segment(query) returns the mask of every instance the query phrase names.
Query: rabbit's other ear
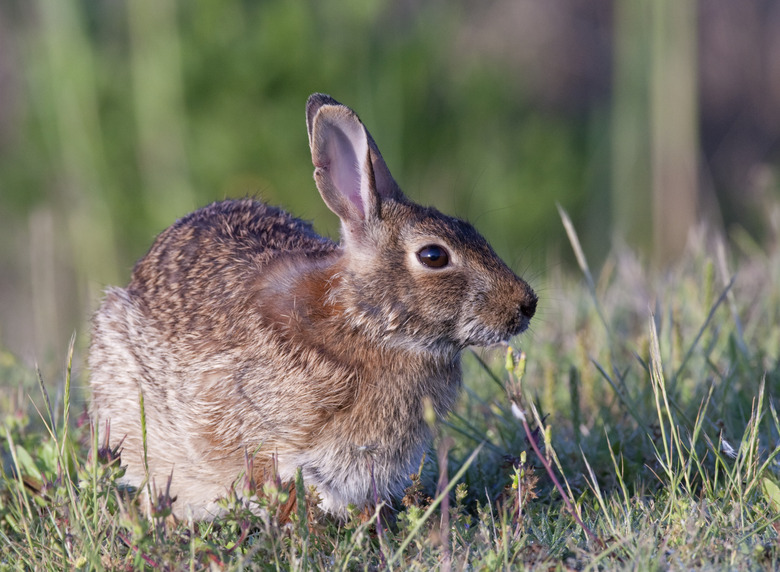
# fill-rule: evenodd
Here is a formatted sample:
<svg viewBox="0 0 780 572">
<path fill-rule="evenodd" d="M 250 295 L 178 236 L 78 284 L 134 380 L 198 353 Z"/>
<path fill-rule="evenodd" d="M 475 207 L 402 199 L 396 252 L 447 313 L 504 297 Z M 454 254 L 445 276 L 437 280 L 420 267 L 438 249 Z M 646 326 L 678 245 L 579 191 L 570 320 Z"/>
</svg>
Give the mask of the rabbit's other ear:
<svg viewBox="0 0 780 572">
<path fill-rule="evenodd" d="M 306 114 L 312 160 L 315 167 L 314 177 L 319 191 L 329 208 L 349 227 L 354 223 L 381 216 L 381 201 L 388 198 L 400 201 L 406 200 L 393 179 L 374 141 L 356 114 L 349 108 L 322 94 L 314 94 L 308 100 Z"/>
</svg>

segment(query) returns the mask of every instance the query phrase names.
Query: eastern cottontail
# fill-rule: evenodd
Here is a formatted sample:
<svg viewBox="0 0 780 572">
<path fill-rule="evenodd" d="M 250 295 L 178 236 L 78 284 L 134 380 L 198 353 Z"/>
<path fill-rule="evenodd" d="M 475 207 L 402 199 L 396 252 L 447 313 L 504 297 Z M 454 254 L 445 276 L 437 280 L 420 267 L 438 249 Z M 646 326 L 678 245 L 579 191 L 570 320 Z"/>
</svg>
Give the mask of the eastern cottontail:
<svg viewBox="0 0 780 572">
<path fill-rule="evenodd" d="M 354 112 L 324 94 L 310 96 L 306 116 L 316 184 L 325 203 L 341 219 L 341 243 L 317 235 L 311 226 L 279 209 L 254 200 L 227 200 L 209 205 L 181 219 L 159 235 L 148 253 L 136 264 L 128 288 L 110 288 L 94 319 L 90 355 L 93 418 L 103 438 L 108 430 L 112 447 L 122 443 L 121 460 L 126 465 L 125 482 L 136 487 L 152 480 L 163 487 L 171 473 L 175 516 L 212 519 L 219 511 L 217 502 L 247 466 L 246 455 L 253 456 L 253 472 L 258 481 L 275 471 L 286 482 L 300 466 L 306 484 L 316 485 L 324 510 L 343 515 L 349 503 L 365 508 L 401 492 L 408 477 L 417 467 L 431 436 L 423 414 L 427 400 L 441 419 L 453 407 L 461 382 L 460 357 L 464 347 L 502 342 L 526 329 L 538 302 L 530 286 L 511 271 L 470 224 L 408 201 L 394 181 L 371 136 Z M 143 394 L 147 449 L 144 453 L 139 395 Z"/>
</svg>

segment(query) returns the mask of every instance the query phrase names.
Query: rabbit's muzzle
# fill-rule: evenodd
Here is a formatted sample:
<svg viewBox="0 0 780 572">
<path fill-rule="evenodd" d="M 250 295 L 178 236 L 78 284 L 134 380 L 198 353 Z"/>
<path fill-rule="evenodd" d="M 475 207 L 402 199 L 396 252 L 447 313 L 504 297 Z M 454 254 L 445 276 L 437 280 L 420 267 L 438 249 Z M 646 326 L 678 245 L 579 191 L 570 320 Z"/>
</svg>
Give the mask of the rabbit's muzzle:
<svg viewBox="0 0 780 572">
<path fill-rule="evenodd" d="M 535 315 L 538 297 L 525 281 L 518 279 L 519 284 L 516 290 L 518 292 L 514 301 L 515 306 L 514 311 L 507 312 L 508 320 L 506 326 L 506 339 L 525 331 L 529 326 L 531 318 Z"/>
<path fill-rule="evenodd" d="M 510 333 L 510 337 L 518 334 L 524 331 L 528 328 L 531 318 L 535 315 L 537 303 L 537 296 L 529 286 L 525 283 L 525 291 L 523 297 L 518 306 L 513 319 L 508 326 L 508 330 Z"/>
<path fill-rule="evenodd" d="M 528 284 L 521 279 L 513 276 L 513 280 L 508 280 L 497 285 L 494 284 L 475 294 L 469 304 L 470 308 L 463 317 L 460 328 L 463 345 L 487 346 L 506 341 L 527 329 L 536 311 L 537 296 Z"/>
<path fill-rule="evenodd" d="M 520 304 L 519 311 L 523 318 L 528 322 L 535 315 L 538 299 L 536 295 L 530 287 L 526 285 L 526 290 L 527 290 L 525 298 Z M 521 331 L 525 328 L 521 328 Z"/>
</svg>

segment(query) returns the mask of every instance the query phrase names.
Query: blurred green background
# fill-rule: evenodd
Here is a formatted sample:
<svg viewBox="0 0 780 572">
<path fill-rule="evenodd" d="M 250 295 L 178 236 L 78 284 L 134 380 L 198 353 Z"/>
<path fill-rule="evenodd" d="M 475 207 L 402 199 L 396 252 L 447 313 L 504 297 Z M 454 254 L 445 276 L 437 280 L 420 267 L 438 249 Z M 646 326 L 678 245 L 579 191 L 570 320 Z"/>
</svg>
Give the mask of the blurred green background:
<svg viewBox="0 0 780 572">
<path fill-rule="evenodd" d="M 588 254 L 598 265 L 618 236 L 659 266 L 673 261 L 700 220 L 762 246 L 778 196 L 777 172 L 780 113 L 780 3 L 768 0 L 746 2 L 674 0 L 398 0 L 262 0 L 0 0 L 0 344 L 30 360 L 46 363 L 61 357 L 73 330 L 86 343 L 87 321 L 106 285 L 127 283 L 132 266 L 162 229 L 191 210 L 219 198 L 257 195 L 314 222 L 319 231 L 336 237 L 337 222 L 322 203 L 314 187 L 303 112 L 307 95 L 322 90 L 355 109 L 370 129 L 397 180 L 411 199 L 472 220 L 516 271 L 524 273 L 542 293 L 541 315 L 554 316 L 554 285 L 544 285 L 545 270 L 571 260 L 555 206 L 558 202 L 572 214 Z"/>
</svg>

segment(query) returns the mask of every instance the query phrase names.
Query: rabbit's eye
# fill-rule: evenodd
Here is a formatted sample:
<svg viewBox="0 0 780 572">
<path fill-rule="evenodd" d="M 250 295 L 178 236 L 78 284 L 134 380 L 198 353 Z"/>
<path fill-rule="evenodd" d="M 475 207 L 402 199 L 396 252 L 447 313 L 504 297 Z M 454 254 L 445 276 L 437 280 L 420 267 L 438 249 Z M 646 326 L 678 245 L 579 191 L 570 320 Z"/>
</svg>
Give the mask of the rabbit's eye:
<svg viewBox="0 0 780 572">
<path fill-rule="evenodd" d="M 420 262 L 424 265 L 433 268 L 441 268 L 445 266 L 449 263 L 449 257 L 446 250 L 442 247 L 437 245 L 429 245 L 424 247 L 417 252 L 417 256 Z"/>
</svg>

